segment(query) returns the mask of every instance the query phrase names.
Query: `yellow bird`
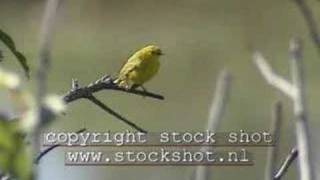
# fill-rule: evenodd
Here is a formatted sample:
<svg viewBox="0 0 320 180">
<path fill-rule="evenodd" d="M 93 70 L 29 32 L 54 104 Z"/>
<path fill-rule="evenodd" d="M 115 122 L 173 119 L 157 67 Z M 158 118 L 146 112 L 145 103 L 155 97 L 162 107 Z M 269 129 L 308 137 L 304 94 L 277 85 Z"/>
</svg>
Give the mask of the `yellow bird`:
<svg viewBox="0 0 320 180">
<path fill-rule="evenodd" d="M 157 73 L 159 71 L 160 65 L 159 57 L 163 54 L 160 48 L 154 45 L 149 45 L 139 50 L 132 55 L 122 67 L 119 72 L 118 76 L 114 83 L 121 87 L 123 87 L 127 89 L 131 88 L 134 89 L 138 87 L 140 87 L 144 90 L 143 84 L 153 78 Z"/>
</svg>

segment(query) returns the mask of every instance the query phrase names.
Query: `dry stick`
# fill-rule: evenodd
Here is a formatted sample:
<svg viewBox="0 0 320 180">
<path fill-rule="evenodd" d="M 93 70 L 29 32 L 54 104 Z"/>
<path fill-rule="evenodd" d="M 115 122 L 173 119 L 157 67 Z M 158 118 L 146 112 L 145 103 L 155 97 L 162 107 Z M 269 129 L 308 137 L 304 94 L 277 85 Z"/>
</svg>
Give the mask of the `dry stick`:
<svg viewBox="0 0 320 180">
<path fill-rule="evenodd" d="M 283 163 L 281 165 L 279 169 L 275 174 L 273 180 L 280 180 L 287 171 L 288 170 L 290 166 L 294 161 L 297 157 L 298 155 L 298 150 L 295 148 L 293 148 L 287 156 Z"/>
<path fill-rule="evenodd" d="M 272 110 L 272 117 L 271 128 L 270 130 L 273 135 L 274 145 L 274 146 L 269 148 L 267 157 L 267 161 L 265 173 L 265 180 L 273 180 L 274 178 L 274 174 L 276 169 L 276 165 L 279 151 L 279 146 L 280 132 L 282 120 L 282 104 L 281 102 L 277 102 Z"/>
<path fill-rule="evenodd" d="M 72 80 L 72 84 L 71 89 L 63 98 L 66 103 L 70 103 L 77 100 L 82 99 L 84 98 L 89 100 L 104 110 L 117 118 L 130 126 L 135 129 L 141 132 L 147 133 L 147 131 L 127 119 L 107 106 L 95 97 L 94 98 L 93 93 L 104 90 L 118 90 L 120 91 L 152 98 L 163 100 L 164 98 L 163 96 L 149 92 L 136 90 L 126 90 L 120 87 L 113 83 L 113 80 L 108 76 L 103 76 L 103 77 L 85 87 L 80 87 L 78 81 L 75 79 Z M 36 156 L 35 163 L 38 164 L 41 159 L 48 153 L 58 147 L 60 147 L 60 145 L 53 145 L 41 152 Z M 83 130 L 81 130 L 77 132 L 81 132 Z"/>
<path fill-rule="evenodd" d="M 300 10 L 306 22 L 307 26 L 309 30 L 310 38 L 312 39 L 318 50 L 320 53 L 320 35 L 318 30 L 316 21 L 312 12 L 310 8 L 307 4 L 305 0 L 293 0 L 297 6 Z"/>
<path fill-rule="evenodd" d="M 165 98 L 161 95 L 145 91 L 143 91 L 136 89 L 130 89 L 128 90 L 124 88 L 122 88 L 117 85 L 113 83 L 113 79 L 110 76 L 106 75 L 92 83 L 91 83 L 87 86 L 83 87 L 79 87 L 78 81 L 74 79 L 72 81 L 72 87 L 71 89 L 63 98 L 66 103 L 69 103 L 82 98 L 86 98 L 91 95 L 97 92 L 105 90 L 113 90 L 127 93 L 132 94 L 139 95 L 144 97 L 148 97 L 156 99 L 162 100 Z"/>
<path fill-rule="evenodd" d="M 78 82 L 79 81 L 73 80 L 72 83 L 72 87 L 70 91 L 63 98 L 66 103 L 69 103 L 74 101 L 80 99 L 84 98 L 89 100 L 101 108 L 105 111 L 114 116 L 118 119 L 122 121 L 130 126 L 135 129 L 141 132 L 146 133 L 147 131 L 142 128 L 138 126 L 110 108 L 95 97 L 92 93 L 111 87 L 114 89 L 119 88 L 122 92 L 122 88 L 118 87 L 109 76 L 104 76 L 98 80 L 94 83 L 92 83 L 85 87 L 80 88 Z M 127 92 L 130 92 L 134 94 L 156 98 L 164 99 L 163 96 L 144 91 L 132 90 L 127 90 Z"/>
<path fill-rule="evenodd" d="M 294 113 L 296 121 L 296 131 L 297 147 L 299 151 L 299 155 L 298 157 L 299 161 L 300 173 L 301 180 L 314 180 L 314 170 L 312 162 L 311 146 L 310 142 L 310 137 L 308 123 L 308 118 L 306 110 L 304 78 L 302 60 L 302 49 L 301 42 L 297 39 L 293 39 L 290 43 L 289 54 L 290 52 L 291 59 L 290 64 L 291 62 L 291 67 L 292 81 L 297 89 L 297 95 L 293 98 L 294 108 Z"/>
<path fill-rule="evenodd" d="M 230 88 L 230 81 L 231 79 L 229 73 L 224 70 L 222 71 L 221 71 L 219 75 L 216 83 L 216 87 L 215 91 L 214 98 L 210 107 L 210 111 L 209 112 L 207 128 L 206 129 L 210 131 L 216 131 L 218 128 L 223 115 L 225 111 L 225 107 L 228 100 Z M 193 176 L 195 180 L 208 180 L 209 178 L 209 170 L 207 166 L 197 166 L 193 175 Z M 200 149 L 202 150 L 200 151 L 208 151 L 210 147 L 204 147 Z"/>
<path fill-rule="evenodd" d="M 59 144 L 56 144 L 56 145 L 49 146 L 49 147 L 39 153 L 39 154 L 34 161 L 35 164 L 38 164 L 42 158 L 43 157 L 48 153 L 54 149 L 63 145 Z M 87 130 L 84 128 L 82 129 L 81 129 L 75 133 L 79 133 L 78 134 L 83 132 Z"/>
<path fill-rule="evenodd" d="M 312 167 L 310 145 L 309 141 L 310 139 L 309 131 L 307 123 L 307 115 L 305 102 L 304 91 L 302 65 L 302 49 L 299 41 L 293 39 L 290 43 L 290 52 L 291 58 L 290 62 L 291 66 L 292 83 L 290 83 L 286 80 L 278 81 L 278 79 L 273 77 L 279 77 L 278 75 L 274 74 L 269 65 L 264 59 L 261 54 L 257 53 L 254 56 L 254 61 L 261 73 L 269 84 L 277 88 L 284 93 L 288 95 L 293 102 L 294 106 L 294 114 L 296 121 L 296 139 L 299 152 L 299 156 L 300 178 L 302 180 L 314 180 L 314 168 Z M 285 89 L 282 88 L 281 87 L 285 86 L 291 87 L 287 89 L 288 92 L 284 91 Z M 266 71 L 269 69 L 271 71 Z"/>
</svg>

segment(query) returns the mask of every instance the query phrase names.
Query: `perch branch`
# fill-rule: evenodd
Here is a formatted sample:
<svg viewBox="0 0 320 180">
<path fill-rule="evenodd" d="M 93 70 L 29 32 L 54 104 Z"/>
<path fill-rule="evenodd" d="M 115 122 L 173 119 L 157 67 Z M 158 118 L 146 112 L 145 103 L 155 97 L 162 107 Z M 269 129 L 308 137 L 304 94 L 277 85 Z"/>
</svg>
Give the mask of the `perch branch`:
<svg viewBox="0 0 320 180">
<path fill-rule="evenodd" d="M 128 90 L 117 85 L 113 83 L 113 79 L 109 76 L 103 76 L 103 77 L 99 79 L 93 83 L 91 83 L 87 86 L 83 87 L 79 87 L 77 80 L 73 80 L 72 83 L 72 87 L 71 89 L 64 97 L 65 102 L 69 103 L 78 99 L 85 98 L 86 98 L 97 92 L 104 90 L 113 90 L 127 93 L 132 94 L 139 95 L 145 97 L 155 98 L 156 99 L 163 100 L 164 98 L 163 96 L 153 93 L 145 91 L 143 91 L 135 89 L 130 89 Z"/>
<path fill-rule="evenodd" d="M 110 108 L 94 96 L 92 95 L 95 93 L 99 91 L 106 90 L 114 90 L 143 96 L 144 97 L 149 97 L 162 100 L 164 97 L 160 95 L 145 91 L 135 90 L 127 90 L 123 88 L 117 86 L 109 76 L 103 76 L 103 77 L 99 79 L 93 83 L 90 83 L 88 86 L 82 87 L 79 86 L 78 80 L 74 79 L 72 80 L 71 89 L 67 94 L 63 96 L 63 98 L 66 103 L 70 103 L 77 100 L 82 99 L 87 99 L 104 110 L 105 111 L 137 130 L 144 133 L 147 133 L 147 131 L 127 119 L 121 115 Z M 38 164 L 41 159 L 48 153 L 54 149 L 58 147 L 60 147 L 60 145 L 53 145 L 41 152 L 36 156 L 35 163 Z M 78 131 L 81 132 L 85 130 L 83 130 Z"/>
<path fill-rule="evenodd" d="M 143 96 L 146 96 L 158 99 L 164 99 L 164 97 L 163 96 L 148 92 L 136 90 L 126 90 L 117 86 L 109 76 L 103 76 L 103 77 L 99 79 L 93 83 L 90 83 L 88 86 L 82 87 L 79 86 L 78 80 L 74 79 L 72 80 L 71 89 L 63 98 L 66 103 L 70 103 L 79 99 L 87 99 L 101 108 L 105 111 L 109 113 L 138 131 L 146 133 L 147 131 L 142 128 L 138 126 L 110 108 L 103 103 L 94 96 L 93 97 L 93 93 L 104 90 L 118 90 L 124 92 L 126 92 Z M 41 152 L 37 156 L 34 163 L 38 164 L 41 159 L 48 153 L 54 149 L 58 147 L 60 147 L 60 145 L 53 145 Z M 81 129 L 83 130 L 78 131 L 78 133 L 85 131 L 85 129 Z"/>
<path fill-rule="evenodd" d="M 211 131 L 215 131 L 217 130 L 222 119 L 222 117 L 225 111 L 225 107 L 228 100 L 230 89 L 230 82 L 231 78 L 229 73 L 227 71 L 223 70 L 224 71 L 221 71 L 219 75 L 216 83 L 216 87 L 215 91 L 214 98 L 210 107 L 208 119 L 207 130 Z M 209 170 L 207 166 L 197 166 L 193 174 L 193 179 L 198 180 L 208 180 L 209 178 Z M 200 149 L 202 150 L 200 151 L 208 151 L 208 147 L 204 147 Z"/>
<path fill-rule="evenodd" d="M 277 102 L 274 106 L 272 113 L 272 117 L 271 128 L 270 130 L 273 135 L 274 142 L 274 146 L 269 148 L 267 157 L 267 161 L 265 175 L 265 180 L 273 180 L 274 173 L 276 169 L 277 157 L 278 159 L 279 146 L 280 132 L 282 120 L 282 104 L 281 102 Z"/>
<path fill-rule="evenodd" d="M 254 54 L 253 59 L 255 64 L 267 82 L 272 86 L 278 89 L 285 94 L 291 98 L 292 98 L 295 96 L 296 92 L 296 88 L 287 80 L 276 74 L 271 67 L 264 58 L 261 53 L 257 52 L 255 53 Z"/>
<path fill-rule="evenodd" d="M 284 175 L 286 173 L 290 166 L 294 161 L 297 158 L 298 154 L 298 150 L 295 148 L 293 148 L 287 156 L 283 163 L 281 165 L 279 169 L 275 174 L 273 180 L 280 180 Z"/>
<path fill-rule="evenodd" d="M 163 96 L 152 93 L 146 91 L 134 90 L 133 89 L 127 90 L 123 88 L 117 86 L 109 76 L 103 76 L 103 77 L 85 87 L 80 87 L 78 81 L 74 79 L 72 81 L 72 85 L 71 89 L 63 98 L 66 103 L 69 103 L 79 99 L 83 99 L 84 98 L 89 100 L 101 108 L 105 111 L 127 124 L 138 131 L 146 133 L 147 131 L 127 119 L 121 115 L 110 108 L 102 102 L 96 98 L 93 94 L 96 92 L 103 90 L 114 90 L 124 92 L 126 92 L 138 95 L 150 97 L 158 99 L 164 99 L 164 97 Z"/>
<path fill-rule="evenodd" d="M 35 164 L 38 164 L 42 158 L 43 157 L 48 153 L 56 148 L 61 146 L 61 144 L 58 144 L 50 146 L 49 147 L 42 151 L 38 154 L 34 161 Z M 81 129 L 75 133 L 81 133 L 87 130 L 84 128 L 82 129 Z"/>
<path fill-rule="evenodd" d="M 319 53 L 320 53 L 320 36 L 316 21 L 310 7 L 307 4 L 305 0 L 293 0 L 299 9 L 304 18 L 306 23 L 309 30 L 310 37 L 314 43 L 317 48 Z"/>
</svg>

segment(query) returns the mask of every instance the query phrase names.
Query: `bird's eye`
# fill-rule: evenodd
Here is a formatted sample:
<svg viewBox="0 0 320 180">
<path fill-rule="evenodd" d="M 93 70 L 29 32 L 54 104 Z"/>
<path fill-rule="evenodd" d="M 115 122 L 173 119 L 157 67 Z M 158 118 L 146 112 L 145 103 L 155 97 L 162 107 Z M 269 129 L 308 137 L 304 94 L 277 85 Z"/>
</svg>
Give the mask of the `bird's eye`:
<svg viewBox="0 0 320 180">
<path fill-rule="evenodd" d="M 151 53 L 158 55 L 162 55 L 163 54 L 161 50 L 156 50 Z"/>
</svg>

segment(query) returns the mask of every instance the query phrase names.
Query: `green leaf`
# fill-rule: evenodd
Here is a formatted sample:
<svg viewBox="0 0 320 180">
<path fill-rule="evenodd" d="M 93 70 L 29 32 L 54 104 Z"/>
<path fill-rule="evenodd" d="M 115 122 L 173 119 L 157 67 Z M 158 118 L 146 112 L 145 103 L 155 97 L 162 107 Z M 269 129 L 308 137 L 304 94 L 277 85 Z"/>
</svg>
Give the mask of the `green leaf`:
<svg viewBox="0 0 320 180">
<path fill-rule="evenodd" d="M 14 42 L 10 36 L 6 33 L 0 29 L 0 39 L 11 51 L 15 56 L 21 65 L 28 79 L 30 76 L 30 69 L 27 63 L 27 61 L 25 57 L 22 53 L 17 50 Z"/>
</svg>

